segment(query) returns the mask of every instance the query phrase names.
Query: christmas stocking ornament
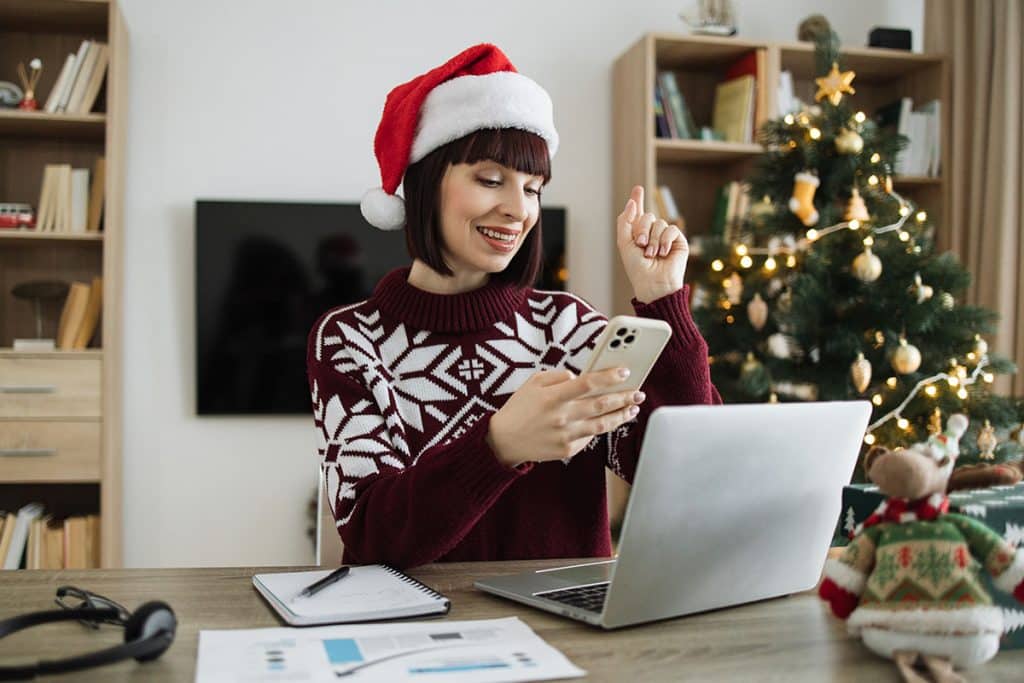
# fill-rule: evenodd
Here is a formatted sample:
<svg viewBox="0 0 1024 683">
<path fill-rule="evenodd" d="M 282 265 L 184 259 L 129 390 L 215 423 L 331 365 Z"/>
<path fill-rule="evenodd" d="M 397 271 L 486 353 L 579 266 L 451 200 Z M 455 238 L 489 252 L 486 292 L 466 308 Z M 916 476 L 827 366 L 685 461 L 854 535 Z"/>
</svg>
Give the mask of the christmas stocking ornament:
<svg viewBox="0 0 1024 683">
<path fill-rule="evenodd" d="M 818 222 L 819 214 L 813 203 L 815 192 L 820 183 L 819 179 L 814 175 L 808 172 L 802 172 L 795 175 L 793 194 L 789 202 L 789 208 L 801 221 L 805 226 L 810 227 Z"/>
</svg>

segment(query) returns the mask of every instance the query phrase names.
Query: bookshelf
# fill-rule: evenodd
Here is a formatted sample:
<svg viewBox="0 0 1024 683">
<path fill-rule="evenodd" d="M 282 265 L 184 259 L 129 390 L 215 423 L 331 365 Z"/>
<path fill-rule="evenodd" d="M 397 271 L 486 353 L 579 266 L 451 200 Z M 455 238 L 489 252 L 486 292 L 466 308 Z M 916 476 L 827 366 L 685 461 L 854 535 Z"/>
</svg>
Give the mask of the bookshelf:
<svg viewBox="0 0 1024 683">
<path fill-rule="evenodd" d="M 42 109 L 68 54 L 76 53 L 83 40 L 101 41 L 110 47 L 105 84 L 91 113 L 71 114 L 0 109 L 0 202 L 28 203 L 38 210 L 44 167 L 50 163 L 92 169 L 97 156 L 106 158 L 103 227 L 99 233 L 69 233 L 0 229 L 0 510 L 11 512 L 29 502 L 42 502 L 54 516 L 100 514 L 100 566 L 115 567 L 122 565 L 122 482 L 121 449 L 122 399 L 121 303 L 123 247 L 123 187 L 127 93 L 127 33 L 117 0 L 0 0 L 0 74 L 0 80 L 15 80 L 15 65 L 39 56 L 45 68 L 35 93 Z M 32 280 L 90 281 L 97 276 L 104 280 L 99 345 L 76 351 L 23 352 L 12 349 L 14 338 L 34 337 L 35 315 L 30 304 L 11 295 L 13 285 Z M 43 307 L 44 337 L 54 337 L 63 300 Z"/>
<path fill-rule="evenodd" d="M 760 145 L 657 137 L 653 104 L 656 73 L 665 70 L 674 71 L 681 91 L 698 125 L 710 125 L 716 84 L 721 82 L 732 63 L 754 51 L 764 66 L 756 76 L 756 89 L 765 93 L 766 111 L 759 112 L 755 126 L 776 115 L 776 87 L 782 70 L 793 74 L 794 94 L 805 102 L 813 103 L 815 70 L 814 47 L 811 43 L 771 43 L 732 38 L 652 33 L 643 36 L 614 62 L 612 87 L 613 161 L 612 212 L 616 216 L 634 184 L 645 186 L 649 211 L 653 203 L 653 187 L 668 184 L 685 219 L 688 237 L 709 232 L 713 215 L 716 191 L 725 183 L 747 177 L 762 150 Z M 917 103 L 936 98 L 945 104 L 942 125 L 942 168 L 948 168 L 949 81 L 943 56 L 877 48 L 844 48 L 844 69 L 856 71 L 851 104 L 871 116 L 879 106 L 909 95 Z M 941 226 L 942 216 L 949 213 L 945 177 L 895 176 L 894 189 L 927 210 Z M 615 259 L 613 281 L 613 313 L 628 313 L 631 288 L 619 261 Z M 691 255 L 687 280 L 699 269 L 707 266 Z"/>
</svg>

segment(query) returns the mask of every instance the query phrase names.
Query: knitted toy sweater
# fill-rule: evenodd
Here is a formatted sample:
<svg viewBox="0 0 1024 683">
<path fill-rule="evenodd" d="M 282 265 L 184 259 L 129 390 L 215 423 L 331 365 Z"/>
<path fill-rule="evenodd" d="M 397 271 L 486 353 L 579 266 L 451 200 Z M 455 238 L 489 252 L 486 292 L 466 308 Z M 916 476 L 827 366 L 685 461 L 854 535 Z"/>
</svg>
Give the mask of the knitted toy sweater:
<svg viewBox="0 0 1024 683">
<path fill-rule="evenodd" d="M 868 627 L 932 636 L 968 636 L 984 634 L 1001 635 L 1003 628 L 1002 614 L 992 601 L 980 579 L 980 570 L 991 574 L 997 587 L 1024 601 L 1024 555 L 981 522 L 959 514 L 949 513 L 930 521 L 886 522 L 869 527 L 856 535 L 839 558 L 828 560 L 820 592 L 831 604 L 836 615 L 847 620 L 852 633 Z"/>
<path fill-rule="evenodd" d="M 688 288 L 648 304 L 633 301 L 637 315 L 668 321 L 674 333 L 642 389 L 648 395 L 637 418 L 610 433 L 597 437 L 569 462 L 527 463 L 511 469 L 500 463 L 485 441 L 490 418 L 531 375 L 542 369 L 567 369 L 579 374 L 607 319 L 573 294 L 520 288 L 493 281 L 480 289 L 457 295 L 438 295 L 419 290 L 408 283 L 408 267 L 385 275 L 369 300 L 329 311 L 317 321 L 310 333 L 307 362 L 319 454 L 331 506 L 348 563 L 386 563 L 405 568 L 429 562 L 607 556 L 611 553 L 605 494 L 605 465 L 630 482 L 634 473 L 644 427 L 651 412 L 660 405 L 721 403 L 710 378 L 706 344 L 694 324 L 687 306 Z"/>
</svg>

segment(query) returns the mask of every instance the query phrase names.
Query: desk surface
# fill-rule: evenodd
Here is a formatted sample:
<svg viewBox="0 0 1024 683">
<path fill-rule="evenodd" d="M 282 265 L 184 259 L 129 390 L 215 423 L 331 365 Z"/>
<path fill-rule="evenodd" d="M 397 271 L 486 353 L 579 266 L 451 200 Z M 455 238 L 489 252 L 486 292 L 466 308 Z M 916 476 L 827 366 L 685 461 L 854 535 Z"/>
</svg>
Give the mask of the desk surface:
<svg viewBox="0 0 1024 683">
<path fill-rule="evenodd" d="M 563 561 L 437 564 L 408 572 L 453 600 L 449 619 L 480 619 L 516 615 L 578 666 L 588 671 L 587 681 L 868 681 L 875 683 L 899 680 L 892 662 L 877 657 L 845 633 L 845 628 L 815 595 L 805 594 L 609 632 L 604 631 L 481 593 L 471 587 L 475 578 L 567 563 Z M 149 600 L 160 599 L 173 606 L 179 621 L 176 641 L 160 659 L 146 664 L 125 662 L 69 676 L 39 678 L 46 681 L 144 681 L 148 683 L 193 682 L 200 629 L 277 627 L 283 625 L 251 586 L 251 575 L 267 568 L 226 568 L 220 569 L 102 570 L 84 571 L 0 571 L 0 619 L 33 610 L 50 609 L 57 585 L 71 584 L 105 595 L 132 609 Z M 0 640 L 0 664 L 26 663 L 26 659 L 49 659 L 123 642 L 122 629 L 107 627 L 97 632 L 69 622 L 38 627 Z M 970 681 L 1019 681 L 1024 667 L 1024 650 L 1001 652 L 991 663 L 967 673 Z"/>
</svg>

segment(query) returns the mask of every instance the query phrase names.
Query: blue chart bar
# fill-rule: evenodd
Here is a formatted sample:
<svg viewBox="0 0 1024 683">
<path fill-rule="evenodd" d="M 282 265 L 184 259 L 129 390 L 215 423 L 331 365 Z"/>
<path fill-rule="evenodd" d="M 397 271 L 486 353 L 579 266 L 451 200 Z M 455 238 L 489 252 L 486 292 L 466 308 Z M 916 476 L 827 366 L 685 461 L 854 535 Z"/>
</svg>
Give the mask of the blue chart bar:
<svg viewBox="0 0 1024 683">
<path fill-rule="evenodd" d="M 364 658 L 355 640 L 353 639 L 331 639 L 322 641 L 331 664 L 348 664 L 364 661 Z"/>
<path fill-rule="evenodd" d="M 418 674 L 423 673 L 433 673 L 456 672 L 475 670 L 506 668 L 510 666 L 502 661 L 498 663 L 482 663 L 447 666 L 428 668 L 413 668 L 409 669 L 410 673 Z"/>
</svg>

